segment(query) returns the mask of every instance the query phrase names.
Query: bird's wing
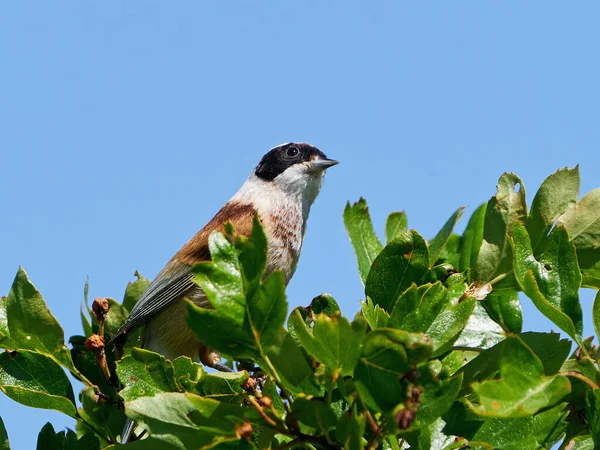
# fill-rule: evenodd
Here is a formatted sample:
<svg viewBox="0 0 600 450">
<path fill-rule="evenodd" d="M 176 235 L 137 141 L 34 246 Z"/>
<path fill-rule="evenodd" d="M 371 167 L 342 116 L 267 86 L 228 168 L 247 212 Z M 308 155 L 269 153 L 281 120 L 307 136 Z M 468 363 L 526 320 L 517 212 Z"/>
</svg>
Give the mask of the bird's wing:
<svg viewBox="0 0 600 450">
<path fill-rule="evenodd" d="M 172 262 L 166 266 L 150 284 L 132 310 L 129 316 L 113 338 L 113 341 L 123 334 L 129 333 L 136 328 L 146 323 L 151 317 L 159 312 L 172 302 L 182 297 L 183 294 L 195 285 L 192 280 L 193 276 L 190 265 L 183 263 L 176 263 Z"/>
<path fill-rule="evenodd" d="M 174 301 L 180 298 L 195 285 L 192 280 L 193 276 L 191 269 L 197 263 L 210 260 L 208 241 L 210 233 L 215 230 L 223 232 L 225 222 L 231 222 L 234 226 L 238 235 L 250 236 L 253 220 L 256 211 L 251 205 L 228 202 L 211 220 L 208 224 L 186 243 L 151 283 L 132 310 L 128 318 L 112 339 L 114 341 L 123 335 L 129 333 L 134 329 L 147 323 L 150 318 L 162 310 Z"/>
</svg>

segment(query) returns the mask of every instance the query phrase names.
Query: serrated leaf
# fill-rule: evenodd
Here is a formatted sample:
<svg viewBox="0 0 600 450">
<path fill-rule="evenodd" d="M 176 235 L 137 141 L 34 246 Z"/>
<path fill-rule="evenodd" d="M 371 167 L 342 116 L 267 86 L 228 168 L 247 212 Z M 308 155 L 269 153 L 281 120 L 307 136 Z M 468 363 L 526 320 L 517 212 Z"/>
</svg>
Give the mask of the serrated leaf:
<svg viewBox="0 0 600 450">
<path fill-rule="evenodd" d="M 78 439 L 77 435 L 72 430 L 63 431 L 56 433 L 51 423 L 47 423 L 39 433 L 37 443 L 37 450 L 46 450 L 50 449 L 55 450 L 100 450 L 100 444 L 97 437 L 92 434 L 86 434 Z"/>
<path fill-rule="evenodd" d="M 486 210 L 486 204 L 482 204 L 475 210 L 470 218 L 461 240 L 460 255 L 459 265 L 458 267 L 460 272 L 464 272 L 476 265 L 477 258 L 483 239 L 484 225 Z"/>
<path fill-rule="evenodd" d="M 448 291 L 441 283 L 427 284 L 418 287 L 414 284 L 400 296 L 388 322 L 388 327 L 404 330 L 410 332 L 420 332 L 425 334 L 430 338 L 434 356 L 444 352 L 458 336 L 466 324 L 475 306 L 475 299 L 467 299 L 461 302 L 452 303 Z"/>
<path fill-rule="evenodd" d="M 600 187 L 586 194 L 574 207 L 570 208 L 558 219 L 557 224 L 564 226 L 567 230 L 576 247 L 579 264 L 582 268 L 588 268 L 600 261 Z"/>
<path fill-rule="evenodd" d="M 488 443 L 496 449 L 505 450 L 536 450 L 542 448 L 550 448 L 559 439 L 566 428 L 566 418 L 568 414 L 565 408 L 566 404 L 562 403 L 552 408 L 529 417 L 525 417 L 510 419 L 491 418 L 485 421 L 471 439 L 473 441 L 480 441 Z"/>
<path fill-rule="evenodd" d="M 181 389 L 190 392 L 195 392 L 196 387 L 198 382 L 206 373 L 200 364 L 193 361 L 188 357 L 184 356 L 180 356 L 172 361 L 175 380 Z"/>
<path fill-rule="evenodd" d="M 137 271 L 136 271 L 134 275 L 137 279 L 133 282 L 128 282 L 123 299 L 122 306 L 127 310 L 125 311 L 130 312 L 150 284 L 150 280 L 145 278 Z"/>
<path fill-rule="evenodd" d="M 64 413 L 72 417 L 76 417 L 75 401 L 71 384 L 64 371 L 54 360 L 47 356 L 27 350 L 19 350 L 11 352 L 4 352 L 0 354 L 0 388 L 7 396 L 24 405 L 44 409 L 53 409 Z"/>
<path fill-rule="evenodd" d="M 388 312 L 392 311 L 400 294 L 413 283 L 422 284 L 429 274 L 429 254 L 426 242 L 415 230 L 400 235 L 386 246 L 376 258 L 369 273 L 365 288 L 366 296 L 371 298 L 374 302 Z"/>
<path fill-rule="evenodd" d="M 577 165 L 574 169 L 564 168 L 560 169 L 546 178 L 536 194 L 532 203 L 530 212 L 526 222 L 527 226 L 527 230 L 531 238 L 532 246 L 535 255 L 539 254 L 538 250 L 543 250 L 543 242 L 548 235 L 557 220 L 569 207 L 573 207 L 577 202 L 579 194 L 580 182 L 579 169 Z"/>
<path fill-rule="evenodd" d="M 555 333 L 548 333 L 526 332 L 517 336 L 540 360 L 545 375 L 553 375 L 557 373 L 570 353 L 571 341 L 567 339 L 560 339 L 560 335 Z M 500 358 L 507 342 L 505 339 L 481 353 L 462 368 L 465 375 L 463 386 L 463 393 L 467 391 L 471 383 L 479 381 L 483 381 L 493 376 L 500 369 Z"/>
<path fill-rule="evenodd" d="M 51 357 L 72 371 L 77 372 L 70 357 L 70 353 L 64 342 L 64 333 L 60 325 L 48 308 L 40 293 L 30 281 L 24 269 L 20 266 L 6 301 L 6 312 L 11 345 L 15 345 L 15 349 L 25 349 L 39 352 Z"/>
<path fill-rule="evenodd" d="M 310 365 L 305 354 L 291 335 L 291 334 L 282 329 L 267 352 L 267 356 L 276 370 L 281 380 L 281 384 L 289 391 L 293 393 L 302 393 L 306 395 L 318 395 L 321 391 Z M 261 368 L 270 373 L 269 369 L 265 364 L 261 364 Z"/>
<path fill-rule="evenodd" d="M 388 217 L 386 223 L 386 236 L 387 242 L 389 242 L 396 238 L 400 233 L 407 231 L 408 225 L 408 221 L 406 213 L 403 211 L 398 212 L 392 212 Z"/>
<path fill-rule="evenodd" d="M 455 211 L 435 237 L 429 242 L 429 264 L 431 268 L 436 261 L 437 261 L 451 236 L 456 224 L 462 215 L 465 208 L 461 207 Z"/>
<path fill-rule="evenodd" d="M 225 372 L 219 372 L 203 375 L 196 385 L 194 393 L 198 394 L 205 398 L 210 398 L 224 402 L 235 403 L 240 401 L 244 391 L 241 384 L 250 376 L 246 371 L 229 373 Z"/>
<path fill-rule="evenodd" d="M 381 252 L 383 247 L 374 230 L 365 199 L 361 198 L 360 200 L 352 205 L 348 202 L 344 211 L 344 223 L 354 249 L 356 256 L 361 280 L 365 285 L 372 264 L 376 257 Z"/>
<path fill-rule="evenodd" d="M 482 416 L 511 418 L 529 416 L 545 408 L 553 406 L 564 398 L 570 391 L 571 387 L 568 378 L 559 375 L 545 376 L 542 363 L 536 355 L 518 337 L 508 337 L 504 343 L 500 356 L 500 380 L 487 380 L 480 383 L 474 383 L 472 387 L 479 400 L 477 404 L 469 403 L 470 409 Z"/>
<path fill-rule="evenodd" d="M 266 249 L 255 243 L 261 240 L 253 235 L 262 232 L 259 221 L 255 221 L 252 237 L 240 240 L 234 245 L 220 233 L 214 232 L 209 236 L 209 245 L 212 261 L 198 264 L 193 268 L 195 280 L 202 288 L 214 309 L 206 309 L 200 308 L 190 302 L 188 306 L 188 323 L 201 341 L 213 348 L 238 359 L 255 359 L 262 358 L 266 349 L 283 328 L 287 311 L 287 303 L 285 295 L 285 283 L 281 272 L 276 271 L 267 276 L 262 282 L 254 274 L 251 281 L 248 277 L 255 268 L 245 267 L 260 260 L 260 256 L 252 256 L 252 252 L 266 252 Z M 242 261 L 238 258 L 238 254 L 245 254 Z"/>
<path fill-rule="evenodd" d="M 483 240 L 481 244 L 474 269 L 473 279 L 481 283 L 485 283 L 490 281 L 499 274 L 507 273 L 512 269 L 511 250 L 508 240 L 507 234 L 511 232 L 514 223 L 527 215 L 525 188 L 521 179 L 513 173 L 505 173 L 500 177 L 497 187 L 497 193 L 487 204 L 484 222 Z"/>
<path fill-rule="evenodd" d="M 579 301 L 579 290 L 581 283 L 581 276 L 578 266 L 574 247 L 565 229 L 559 226 L 555 227 L 549 237 L 543 253 L 538 260 L 534 257 L 529 237 L 525 228 L 522 224 L 518 223 L 513 228 L 511 239 L 514 249 L 514 269 L 516 278 L 524 293 L 530 298 L 541 312 L 563 330 L 576 340 L 580 340 L 583 327 L 582 311 Z"/>
<path fill-rule="evenodd" d="M 352 375 L 355 366 L 361 349 L 361 343 L 366 331 L 366 321 L 358 318 L 350 324 L 346 318 L 339 316 L 330 317 L 324 314 L 319 314 L 316 319 L 312 330 L 308 328 L 299 312 L 295 311 L 292 321 L 294 322 L 294 328 L 301 344 L 313 358 L 327 366 L 333 373 L 339 370 L 343 377 Z"/>
<path fill-rule="evenodd" d="M 3 421 L 1 417 L 0 418 L 0 450 L 10 450 L 10 447 L 8 435 Z"/>
<path fill-rule="evenodd" d="M 242 417 L 256 423 L 259 417 L 256 410 L 200 397 L 194 394 L 170 393 L 162 393 L 151 397 L 141 397 L 125 404 L 125 409 L 128 416 L 148 430 L 153 437 L 163 439 L 181 449 L 206 447 L 223 442 L 238 440 L 235 424 L 240 423 Z M 176 440 L 169 439 L 172 435 Z"/>
<path fill-rule="evenodd" d="M 163 356 L 153 352 L 146 350 L 134 348 L 130 356 L 129 355 L 117 362 L 117 374 L 124 387 L 119 394 L 126 401 L 130 401 L 139 397 L 152 396 L 158 393 L 167 392 L 177 392 L 179 389 L 175 381 L 174 371 L 172 362 Z"/>
<path fill-rule="evenodd" d="M 355 381 L 358 392 L 369 406 L 382 412 L 391 412 L 396 405 L 404 401 L 406 397 L 406 387 L 399 382 L 400 377 L 407 373 L 418 364 L 425 361 L 430 357 L 432 349 L 428 338 L 421 334 L 392 329 L 377 329 L 367 334 L 363 342 L 362 352 L 355 370 Z"/>
<path fill-rule="evenodd" d="M 390 315 L 378 305 L 374 304 L 371 299 L 367 297 L 366 301 L 360 301 L 361 309 L 364 316 L 370 328 L 373 329 L 386 327 L 389 319 Z"/>
</svg>

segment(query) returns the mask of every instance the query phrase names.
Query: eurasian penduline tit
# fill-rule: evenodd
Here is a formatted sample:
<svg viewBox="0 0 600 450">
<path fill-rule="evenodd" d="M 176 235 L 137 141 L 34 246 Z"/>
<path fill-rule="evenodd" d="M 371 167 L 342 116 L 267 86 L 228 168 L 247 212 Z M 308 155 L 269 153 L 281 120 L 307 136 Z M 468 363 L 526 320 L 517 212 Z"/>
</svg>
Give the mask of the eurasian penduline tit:
<svg viewBox="0 0 600 450">
<path fill-rule="evenodd" d="M 267 274 L 275 270 L 283 272 L 286 285 L 295 271 L 301 250 L 310 208 L 320 190 L 325 170 L 339 162 L 328 158 L 318 149 L 306 143 L 286 143 L 272 149 L 265 155 L 239 190 L 204 227 L 179 250 L 150 284 L 132 310 L 128 318 L 112 339 L 121 342 L 136 328 L 145 325 L 141 347 L 161 354 L 170 359 L 185 355 L 210 367 L 227 371 L 231 370 L 221 362 L 221 357 L 217 352 L 201 343 L 187 324 L 186 297 L 201 307 L 210 307 L 208 300 L 199 286 L 193 283 L 192 266 L 197 263 L 209 260 L 208 237 L 214 229 L 223 232 L 226 222 L 231 222 L 238 234 L 248 236 L 251 232 L 254 215 L 258 214 L 268 240 Z M 121 439 L 122 443 L 128 442 L 133 430 L 133 422 L 128 420 Z"/>
</svg>

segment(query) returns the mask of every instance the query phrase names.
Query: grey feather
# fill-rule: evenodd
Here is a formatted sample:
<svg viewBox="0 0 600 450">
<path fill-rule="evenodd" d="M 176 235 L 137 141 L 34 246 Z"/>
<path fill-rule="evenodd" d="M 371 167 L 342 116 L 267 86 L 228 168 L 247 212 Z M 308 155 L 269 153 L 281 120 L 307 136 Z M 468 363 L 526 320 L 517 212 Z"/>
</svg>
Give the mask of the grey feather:
<svg viewBox="0 0 600 450">
<path fill-rule="evenodd" d="M 188 264 L 179 264 L 175 267 L 169 266 L 165 267 L 151 283 L 131 311 L 130 315 L 112 339 L 114 340 L 124 334 L 130 333 L 138 327 L 147 323 L 150 318 L 164 309 L 170 304 L 183 296 L 184 294 L 195 286 L 192 280 L 193 275 Z"/>
</svg>

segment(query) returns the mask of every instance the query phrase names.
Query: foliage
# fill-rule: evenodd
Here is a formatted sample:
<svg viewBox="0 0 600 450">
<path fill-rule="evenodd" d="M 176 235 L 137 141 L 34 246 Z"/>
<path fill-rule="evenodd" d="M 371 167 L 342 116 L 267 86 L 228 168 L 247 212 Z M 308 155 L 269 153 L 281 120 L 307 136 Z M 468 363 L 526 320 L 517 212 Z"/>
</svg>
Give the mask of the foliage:
<svg viewBox="0 0 600 450">
<path fill-rule="evenodd" d="M 352 321 L 342 315 L 336 301 L 327 293 L 314 298 L 309 306 L 294 308 L 286 322 L 287 306 L 283 276 L 278 272 L 265 275 L 267 240 L 258 219 L 249 237 L 236 236 L 230 226 L 225 234 L 213 233 L 209 241 L 212 260 L 194 267 L 194 280 L 207 294 L 213 309 L 201 309 L 188 301 L 189 324 L 199 339 L 238 365 L 234 373 L 209 373 L 186 356 L 171 360 L 139 348 L 139 333 L 133 333 L 118 362 L 112 343 L 93 348 L 92 335 L 115 332 L 149 283 L 141 276 L 127 287 L 122 303 L 107 298 L 108 315 L 99 314 L 86 305 L 81 312 L 83 335 L 70 337 L 71 350 L 65 344 L 63 331 L 23 269 L 19 269 L 10 293 L 0 303 L 0 389 L 13 400 L 32 407 L 58 410 L 76 419 L 75 431 L 58 432 L 48 423 L 39 434 L 38 448 L 92 449 L 109 448 L 118 443 L 126 417 L 134 420 L 144 436 L 122 448 L 167 449 L 205 448 L 426 449 L 526 449 L 549 448 L 562 441 L 562 448 L 592 448 L 600 446 L 599 349 L 583 336 L 583 312 L 579 300 L 580 287 L 600 289 L 600 188 L 579 199 L 579 172 L 577 167 L 558 170 L 544 181 L 528 209 L 524 184 L 516 174 L 506 173 L 499 180 L 496 194 L 473 212 L 462 235 L 453 231 L 464 210 L 460 207 L 430 241 L 408 227 L 405 212 L 394 212 L 387 218 L 385 245 L 376 235 L 365 200 L 345 206 L 344 221 L 356 253 L 360 279 L 365 287 L 365 298 Z M 530 298 L 534 305 L 565 334 L 523 332 L 519 292 Z M 600 330 L 600 293 L 591 310 L 596 333 Z M 66 370 L 84 384 L 77 403 Z M 9 448 L 7 433 L 0 419 L 0 447 Z"/>
</svg>

